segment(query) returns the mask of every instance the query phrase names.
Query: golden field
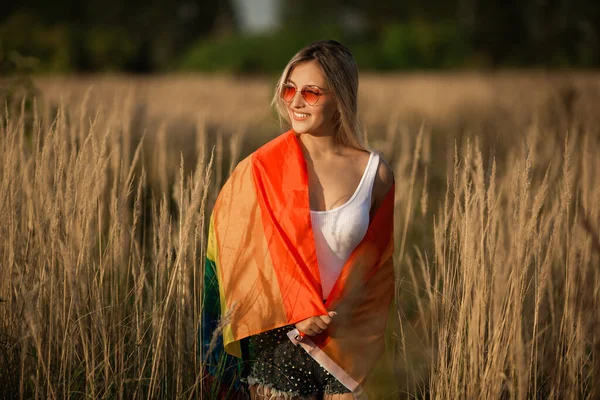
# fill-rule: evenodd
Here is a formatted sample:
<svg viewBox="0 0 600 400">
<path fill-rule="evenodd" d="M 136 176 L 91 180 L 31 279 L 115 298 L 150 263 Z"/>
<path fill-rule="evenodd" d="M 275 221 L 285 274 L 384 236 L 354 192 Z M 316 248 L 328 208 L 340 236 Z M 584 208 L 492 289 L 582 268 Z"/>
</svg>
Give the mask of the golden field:
<svg viewBox="0 0 600 400">
<path fill-rule="evenodd" d="M 10 94 L 0 125 L 0 382 L 5 398 L 210 398 L 197 352 L 206 223 L 219 189 L 237 162 L 281 131 L 269 106 L 275 77 L 211 76 L 142 76 L 36 77 L 28 89 L 2 80 L 3 95 Z M 368 144 L 382 153 L 395 171 L 396 189 L 395 229 L 398 293 L 390 335 L 389 368 L 374 375 L 374 398 L 507 399 L 595 399 L 600 395 L 600 73 L 521 72 L 378 75 L 361 75 L 359 110 Z"/>
</svg>

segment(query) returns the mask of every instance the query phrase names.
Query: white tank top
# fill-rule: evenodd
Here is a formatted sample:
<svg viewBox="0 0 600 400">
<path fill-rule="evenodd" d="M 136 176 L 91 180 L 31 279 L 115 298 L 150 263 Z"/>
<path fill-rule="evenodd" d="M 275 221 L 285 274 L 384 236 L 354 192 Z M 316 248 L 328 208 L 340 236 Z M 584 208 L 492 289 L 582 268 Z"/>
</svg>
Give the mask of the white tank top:
<svg viewBox="0 0 600 400">
<path fill-rule="evenodd" d="M 310 211 L 317 258 L 320 272 L 323 294 L 323 299 L 326 299 L 350 254 L 363 239 L 368 229 L 372 190 L 379 162 L 379 155 L 374 152 L 371 152 L 366 168 L 357 188 L 352 196 L 346 203 L 331 210 L 323 211 Z"/>
</svg>

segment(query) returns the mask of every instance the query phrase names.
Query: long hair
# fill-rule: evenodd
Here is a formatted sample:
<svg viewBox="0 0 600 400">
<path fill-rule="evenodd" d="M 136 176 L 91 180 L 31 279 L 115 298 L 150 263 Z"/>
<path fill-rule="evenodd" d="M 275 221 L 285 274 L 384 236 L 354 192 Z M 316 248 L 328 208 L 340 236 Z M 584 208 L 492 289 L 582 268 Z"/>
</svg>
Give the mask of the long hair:
<svg viewBox="0 0 600 400">
<path fill-rule="evenodd" d="M 335 137 L 336 143 L 362 150 L 367 150 L 362 140 L 362 133 L 359 125 L 357 113 L 358 87 L 359 80 L 358 73 L 358 68 L 351 52 L 342 44 L 334 40 L 325 40 L 312 43 L 298 51 L 287 64 L 277 83 L 271 105 L 276 109 L 281 127 L 286 124 L 291 127 L 286 105 L 281 98 L 281 90 L 295 66 L 303 62 L 316 61 L 325 76 L 328 86 L 336 101 L 337 109 L 334 115 Z"/>
</svg>

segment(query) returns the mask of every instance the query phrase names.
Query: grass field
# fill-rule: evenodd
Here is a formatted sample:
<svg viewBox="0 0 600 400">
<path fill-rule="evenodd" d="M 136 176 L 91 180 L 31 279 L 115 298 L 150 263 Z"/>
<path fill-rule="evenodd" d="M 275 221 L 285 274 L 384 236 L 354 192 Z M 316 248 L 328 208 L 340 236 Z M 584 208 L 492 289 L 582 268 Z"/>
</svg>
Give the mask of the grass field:
<svg viewBox="0 0 600 400">
<path fill-rule="evenodd" d="M 1 115 L 0 134 L 0 384 L 4 398 L 209 398 L 197 350 L 206 223 L 220 187 L 239 160 L 282 131 L 268 107 L 274 78 L 175 76 L 136 77 L 116 76 L 72 77 L 39 77 L 28 89 L 2 90 L 12 95 Z M 600 394 L 600 74 L 529 72 L 380 75 L 362 75 L 359 106 L 367 143 L 383 155 L 395 170 L 396 190 L 395 228 L 398 301 L 388 357 L 393 368 L 376 376 L 375 398 L 594 399 Z"/>
</svg>

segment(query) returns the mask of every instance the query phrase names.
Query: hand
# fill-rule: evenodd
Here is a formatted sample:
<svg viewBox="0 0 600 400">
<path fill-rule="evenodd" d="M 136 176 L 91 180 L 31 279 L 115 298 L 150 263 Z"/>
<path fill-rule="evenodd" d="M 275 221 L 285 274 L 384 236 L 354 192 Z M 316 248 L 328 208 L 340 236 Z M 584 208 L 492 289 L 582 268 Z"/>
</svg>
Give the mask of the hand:
<svg viewBox="0 0 600 400">
<path fill-rule="evenodd" d="M 334 311 L 329 311 L 327 315 L 316 316 L 308 318 L 295 324 L 295 326 L 300 332 L 310 336 L 314 336 L 319 334 L 327 328 L 332 319 L 337 313 Z"/>
</svg>

